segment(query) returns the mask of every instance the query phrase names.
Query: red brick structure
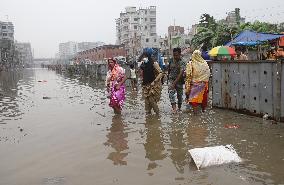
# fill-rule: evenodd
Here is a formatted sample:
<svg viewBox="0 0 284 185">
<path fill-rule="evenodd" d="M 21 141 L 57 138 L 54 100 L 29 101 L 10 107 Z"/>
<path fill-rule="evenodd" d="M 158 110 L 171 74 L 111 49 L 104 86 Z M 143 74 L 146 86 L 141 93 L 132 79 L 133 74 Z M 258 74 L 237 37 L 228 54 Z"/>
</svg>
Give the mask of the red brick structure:
<svg viewBox="0 0 284 185">
<path fill-rule="evenodd" d="M 80 63 L 80 61 L 82 61 L 86 59 L 88 59 L 93 62 L 95 63 L 101 61 L 105 60 L 103 59 L 118 57 L 118 56 L 122 56 L 126 57 L 126 51 L 123 46 L 119 45 L 106 45 L 98 47 L 95 48 L 80 52 L 76 55 L 75 59 L 76 63 Z"/>
</svg>

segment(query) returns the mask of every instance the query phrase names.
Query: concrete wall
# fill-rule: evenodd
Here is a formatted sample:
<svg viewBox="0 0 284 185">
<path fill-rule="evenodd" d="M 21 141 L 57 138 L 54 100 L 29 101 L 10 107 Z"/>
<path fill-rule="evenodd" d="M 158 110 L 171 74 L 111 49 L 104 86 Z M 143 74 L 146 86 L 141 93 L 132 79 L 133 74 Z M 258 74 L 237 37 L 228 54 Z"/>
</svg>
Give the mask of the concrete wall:
<svg viewBox="0 0 284 185">
<path fill-rule="evenodd" d="M 249 61 L 243 62 L 227 61 L 225 62 L 211 62 L 212 70 L 212 76 L 213 106 L 216 107 L 230 109 L 249 113 L 257 115 L 262 115 L 267 114 L 272 118 L 284 121 L 284 62 L 266 61 Z"/>
</svg>

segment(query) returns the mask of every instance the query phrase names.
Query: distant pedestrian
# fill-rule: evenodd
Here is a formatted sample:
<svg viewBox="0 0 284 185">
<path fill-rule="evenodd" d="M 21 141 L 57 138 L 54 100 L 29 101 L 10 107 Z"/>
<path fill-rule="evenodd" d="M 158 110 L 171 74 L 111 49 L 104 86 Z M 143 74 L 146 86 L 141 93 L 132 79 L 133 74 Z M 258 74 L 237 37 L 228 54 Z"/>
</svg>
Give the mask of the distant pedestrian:
<svg viewBox="0 0 284 185">
<path fill-rule="evenodd" d="M 240 48 L 237 48 L 236 51 L 236 55 L 235 60 L 242 60 L 240 61 L 248 60 L 248 57 L 244 54 Z"/>
<path fill-rule="evenodd" d="M 178 109 L 180 112 L 183 99 L 183 88 L 184 80 L 183 76 L 185 71 L 186 63 L 181 56 L 181 49 L 179 48 L 174 48 L 173 51 L 173 58 L 170 59 L 168 69 L 168 81 L 169 85 L 168 89 L 169 97 L 172 108 L 173 113 L 177 113 L 177 109 L 176 104 L 178 104 Z M 176 100 L 177 97 L 177 102 Z"/>
<path fill-rule="evenodd" d="M 137 74 L 136 70 L 133 63 L 132 65 L 131 63 L 130 68 L 130 77 L 132 89 L 132 91 L 136 91 L 137 89 L 137 75 L 135 74 Z"/>
<path fill-rule="evenodd" d="M 127 78 L 125 74 L 125 70 L 121 67 L 118 65 L 116 60 L 110 58 L 109 60 L 108 58 L 108 65 L 109 71 L 108 71 L 106 80 L 107 90 L 109 94 L 110 101 L 109 106 L 113 108 L 115 114 L 121 114 L 122 106 L 125 100 L 125 87 L 124 82 L 125 82 Z"/>
<path fill-rule="evenodd" d="M 207 106 L 208 96 L 208 83 L 210 75 L 210 70 L 208 65 L 206 61 L 202 58 L 201 53 L 199 50 L 195 50 L 192 56 L 192 60 L 187 64 L 186 69 L 186 78 L 185 85 L 187 98 L 186 100 L 187 104 L 192 106 L 195 114 L 197 113 L 197 108 L 200 104 L 203 112 Z"/>
<path fill-rule="evenodd" d="M 140 67 L 142 75 L 142 86 L 143 96 L 145 100 L 145 108 L 146 114 L 151 114 L 152 108 L 156 114 L 159 114 L 159 109 L 157 104 L 160 99 L 161 95 L 162 86 L 161 83 L 162 71 L 159 66 L 159 65 L 154 59 L 152 55 L 153 55 L 153 49 L 151 48 L 144 48 L 143 53 L 140 57 L 139 61 L 140 61 L 147 56 L 147 60 L 144 59 L 144 61 L 141 65 Z"/>
</svg>

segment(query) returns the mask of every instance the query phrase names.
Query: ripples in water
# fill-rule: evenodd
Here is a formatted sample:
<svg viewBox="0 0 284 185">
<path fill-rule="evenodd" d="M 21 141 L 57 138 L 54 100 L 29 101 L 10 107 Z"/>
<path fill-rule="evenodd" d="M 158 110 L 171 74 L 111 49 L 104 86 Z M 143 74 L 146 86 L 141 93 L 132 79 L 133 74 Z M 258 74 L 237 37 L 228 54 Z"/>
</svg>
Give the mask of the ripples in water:
<svg viewBox="0 0 284 185">
<path fill-rule="evenodd" d="M 134 184 L 146 184 L 154 181 L 158 184 L 279 184 L 283 182 L 284 146 L 284 127 L 280 125 L 273 125 L 269 122 L 265 122 L 261 119 L 243 115 L 228 111 L 210 108 L 205 112 L 196 117 L 191 113 L 183 113 L 175 115 L 169 114 L 171 110 L 166 87 L 164 87 L 162 99 L 159 105 L 161 112 L 161 116 L 145 116 L 144 104 L 141 94 L 141 89 L 137 92 L 127 91 L 127 97 L 122 115 L 114 115 L 108 104 L 103 82 L 85 78 L 56 75 L 53 71 L 39 70 L 13 74 L 11 78 L 18 82 L 10 82 L 8 78 L 1 76 L 5 80 L 1 82 L 0 100 L 1 114 L 0 122 L 7 123 L 0 126 L 0 142 L 6 142 L 11 141 L 17 143 L 25 136 L 30 136 L 29 141 L 41 149 L 31 149 L 38 160 L 42 157 L 46 163 L 53 165 L 46 170 L 60 179 L 44 176 L 44 183 L 59 182 L 69 184 L 74 170 L 82 175 L 81 182 L 88 181 L 82 177 L 87 172 L 93 172 L 97 182 L 102 182 L 106 184 L 105 177 L 114 176 L 118 184 L 126 184 L 132 180 L 142 179 Z M 244 160 L 242 164 L 232 164 L 203 169 L 198 171 L 191 160 L 187 150 L 192 148 L 219 145 L 232 144 Z M 237 129 L 224 128 L 226 124 L 240 125 Z M 63 177 L 59 172 L 66 171 L 67 177 Z M 68 166 L 74 167 L 71 173 L 67 171 Z M 32 141 L 34 136 L 39 141 Z M 34 166 L 36 172 L 40 167 Z M 46 83 L 38 82 L 46 79 Z M 51 98 L 43 100 L 43 96 Z M 41 144 L 47 148 L 40 148 Z M 83 171 L 76 171 L 77 167 Z M 16 119 L 25 119 L 20 122 Z M 119 175 L 122 170 L 123 174 Z"/>
</svg>

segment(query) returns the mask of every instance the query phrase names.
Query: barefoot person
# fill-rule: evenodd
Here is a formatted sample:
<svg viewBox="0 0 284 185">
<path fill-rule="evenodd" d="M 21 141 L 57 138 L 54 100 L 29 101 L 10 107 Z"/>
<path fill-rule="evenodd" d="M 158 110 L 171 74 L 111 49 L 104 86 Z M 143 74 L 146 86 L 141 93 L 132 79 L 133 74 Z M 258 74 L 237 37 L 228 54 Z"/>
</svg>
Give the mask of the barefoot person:
<svg viewBox="0 0 284 185">
<path fill-rule="evenodd" d="M 173 57 L 174 58 L 170 59 L 168 69 L 168 79 L 169 85 L 168 89 L 169 97 L 172 108 L 173 113 L 177 113 L 177 109 L 176 104 L 178 104 L 178 109 L 180 112 L 183 99 L 182 100 L 183 94 L 183 74 L 185 70 L 186 64 L 184 60 L 182 59 L 181 54 L 181 49 L 179 48 L 174 48 L 173 51 Z M 177 98 L 177 102 L 176 100 Z"/>
<path fill-rule="evenodd" d="M 125 70 L 117 64 L 116 60 L 112 59 L 108 59 L 108 67 L 109 69 L 106 80 L 107 90 L 109 94 L 110 101 L 109 106 L 113 108 L 115 114 L 121 114 L 122 105 L 123 105 L 125 98 L 125 87 L 124 82 L 125 82 L 127 78 L 125 74 Z"/>
<path fill-rule="evenodd" d="M 208 83 L 210 75 L 210 70 L 208 65 L 206 61 L 202 58 L 201 53 L 199 50 L 195 50 L 192 55 L 192 60 L 187 64 L 186 69 L 186 77 L 185 86 L 186 90 L 187 100 L 186 99 L 187 104 L 192 106 L 195 114 L 197 113 L 197 108 L 200 104 L 203 112 L 204 111 L 207 105 L 208 91 Z"/>
<path fill-rule="evenodd" d="M 142 88 L 143 96 L 145 100 L 145 108 L 146 114 L 151 114 L 151 110 L 153 109 L 156 114 L 159 114 L 159 109 L 157 104 L 160 99 L 161 95 L 162 86 L 161 83 L 162 71 L 159 66 L 159 64 L 155 61 L 154 60 L 152 56 L 153 54 L 153 49 L 151 48 L 145 48 L 142 55 L 141 56 L 139 61 L 140 61 L 145 57 L 147 57 L 147 60 L 144 60 L 143 64 L 141 64 L 140 68 L 142 71 Z"/>
</svg>

